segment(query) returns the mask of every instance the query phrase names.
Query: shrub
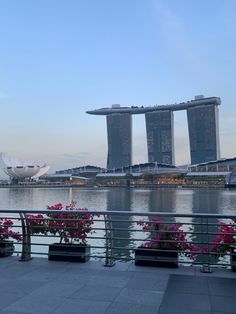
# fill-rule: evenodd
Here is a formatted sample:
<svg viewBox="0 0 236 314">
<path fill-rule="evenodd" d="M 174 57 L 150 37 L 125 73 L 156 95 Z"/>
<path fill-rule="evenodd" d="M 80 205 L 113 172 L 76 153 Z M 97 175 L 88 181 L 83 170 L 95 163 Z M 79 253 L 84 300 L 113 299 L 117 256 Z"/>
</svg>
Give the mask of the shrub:
<svg viewBox="0 0 236 314">
<path fill-rule="evenodd" d="M 191 242 L 187 237 L 187 233 L 181 230 L 182 224 L 177 223 L 171 224 L 163 222 L 159 217 L 153 217 L 149 222 L 140 221 L 138 224 L 142 226 L 144 231 L 150 231 L 149 241 L 145 242 L 141 247 L 150 248 L 161 250 L 173 250 L 178 252 L 179 254 L 187 256 L 192 259 L 195 259 L 196 254 L 199 250 L 197 246 Z"/>
</svg>

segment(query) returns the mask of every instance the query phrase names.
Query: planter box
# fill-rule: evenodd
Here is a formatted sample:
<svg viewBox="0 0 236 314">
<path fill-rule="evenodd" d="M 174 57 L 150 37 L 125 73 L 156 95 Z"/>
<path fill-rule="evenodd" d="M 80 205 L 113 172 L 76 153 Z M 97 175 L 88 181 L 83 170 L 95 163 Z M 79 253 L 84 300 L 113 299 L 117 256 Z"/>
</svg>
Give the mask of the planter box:
<svg viewBox="0 0 236 314">
<path fill-rule="evenodd" d="M 142 266 L 149 266 L 162 267 L 177 268 L 178 266 L 178 254 L 177 252 L 173 252 L 165 251 L 160 252 L 150 248 L 143 248 L 141 247 L 135 250 L 135 265 Z"/>
<path fill-rule="evenodd" d="M 48 259 L 51 260 L 60 261 L 81 262 L 87 262 L 90 258 L 90 246 L 86 245 L 72 244 L 61 244 L 56 243 L 49 245 Z"/>
<path fill-rule="evenodd" d="M 231 268 L 233 272 L 236 272 L 236 253 L 232 253 L 230 256 Z"/>
<path fill-rule="evenodd" d="M 11 241 L 7 242 L 0 242 L 0 257 L 2 257 L 11 256 L 13 253 L 15 248 L 13 242 Z"/>
</svg>

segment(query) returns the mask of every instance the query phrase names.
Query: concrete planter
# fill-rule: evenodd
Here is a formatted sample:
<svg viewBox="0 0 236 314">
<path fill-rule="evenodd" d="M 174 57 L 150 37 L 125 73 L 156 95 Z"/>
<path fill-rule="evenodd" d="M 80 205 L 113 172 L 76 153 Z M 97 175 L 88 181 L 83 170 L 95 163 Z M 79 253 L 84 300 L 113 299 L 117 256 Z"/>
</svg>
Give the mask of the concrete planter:
<svg viewBox="0 0 236 314">
<path fill-rule="evenodd" d="M 6 241 L 4 242 L 0 242 L 0 257 L 2 257 L 11 256 L 13 253 L 15 248 L 13 242 L 11 241 Z"/>
<path fill-rule="evenodd" d="M 142 266 L 151 266 L 160 267 L 177 268 L 178 266 L 178 253 L 176 252 L 163 251 L 161 252 L 155 250 L 155 249 L 139 247 L 135 251 L 135 265 Z"/>
<path fill-rule="evenodd" d="M 50 245 L 49 246 L 48 259 L 50 260 L 61 261 L 80 262 L 84 263 L 88 261 L 90 258 L 90 247 L 89 245 L 69 244 L 63 244 L 55 243 Z"/>
</svg>

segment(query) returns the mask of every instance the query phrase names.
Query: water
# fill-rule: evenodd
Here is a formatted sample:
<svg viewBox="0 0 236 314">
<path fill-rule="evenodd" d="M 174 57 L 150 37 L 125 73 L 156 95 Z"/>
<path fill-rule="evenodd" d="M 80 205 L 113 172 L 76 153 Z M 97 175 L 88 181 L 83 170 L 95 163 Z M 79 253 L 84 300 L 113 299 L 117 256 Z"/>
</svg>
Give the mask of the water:
<svg viewBox="0 0 236 314">
<path fill-rule="evenodd" d="M 78 207 L 86 207 L 92 210 L 128 211 L 157 212 L 197 213 L 236 214 L 236 190 L 222 189 L 180 189 L 162 188 L 156 189 L 98 188 L 4 188 L 0 188 L 0 209 L 10 208 L 31 209 L 46 209 L 47 205 L 52 205 L 60 202 L 64 204 L 69 204 L 72 200 L 77 201 Z M 140 245 L 140 242 L 136 242 L 131 239 L 136 238 L 140 238 L 140 233 L 132 232 L 132 229 L 137 229 L 137 225 L 132 222 L 132 217 L 129 217 L 127 222 L 119 223 L 117 222 L 113 223 L 113 227 L 125 228 L 126 232 L 114 231 L 114 236 L 116 239 L 114 242 L 115 247 L 134 248 Z M 96 235 L 103 239 L 96 239 L 95 246 L 104 246 L 104 233 L 96 231 Z M 119 251 L 114 255 L 124 258 L 130 258 L 133 254 L 129 251 Z M 33 253 L 35 249 L 43 253 L 47 253 L 46 247 L 33 247 Z M 97 249 L 93 251 L 98 256 L 104 255 L 104 250 Z M 47 239 L 37 239 L 38 242 L 51 243 L 52 239 Z M 202 241 L 202 239 L 195 237 L 195 241 Z M 116 219 L 122 218 L 116 215 Z M 193 218 L 193 222 L 199 222 Z"/>
<path fill-rule="evenodd" d="M 0 188 L 0 208 L 45 209 L 47 205 L 52 205 L 60 202 L 64 204 L 69 204 L 72 200 L 77 201 L 78 207 L 86 207 L 92 210 L 108 210 L 141 211 L 148 212 L 163 211 L 183 213 L 216 213 L 235 214 L 236 210 L 236 190 L 222 189 L 173 189 L 169 188 L 149 189 L 103 188 L 34 188 Z"/>
</svg>

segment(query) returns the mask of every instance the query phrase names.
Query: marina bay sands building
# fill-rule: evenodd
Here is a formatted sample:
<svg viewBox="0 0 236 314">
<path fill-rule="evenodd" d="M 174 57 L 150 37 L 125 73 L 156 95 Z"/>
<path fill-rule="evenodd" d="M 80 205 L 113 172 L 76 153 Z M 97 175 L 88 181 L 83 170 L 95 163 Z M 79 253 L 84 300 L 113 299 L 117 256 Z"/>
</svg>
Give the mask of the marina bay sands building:
<svg viewBox="0 0 236 314">
<path fill-rule="evenodd" d="M 148 150 L 148 162 L 155 162 L 167 164 L 175 164 L 174 157 L 174 139 L 173 116 L 173 111 L 168 110 L 164 110 L 160 111 L 149 112 L 145 113 L 146 123 L 147 142 Z"/>
<path fill-rule="evenodd" d="M 110 108 L 103 108 L 86 112 L 95 115 L 106 115 L 107 121 L 108 154 L 107 163 L 107 168 L 109 169 L 128 166 L 132 165 L 132 114 L 145 114 L 148 152 L 148 162 L 154 162 L 168 164 L 175 164 L 174 153 L 174 111 L 187 110 L 191 163 L 194 164 L 216 160 L 220 158 L 219 143 L 218 110 L 218 106 L 222 103 L 219 97 L 214 97 L 204 98 L 204 96 L 196 96 L 194 100 L 184 102 L 177 104 L 146 107 L 141 106 L 123 107 L 119 105 L 114 105 Z"/>
<path fill-rule="evenodd" d="M 109 169 L 132 165 L 132 116 L 128 113 L 114 113 L 106 116 L 107 122 L 108 146 L 107 167 Z"/>
</svg>

